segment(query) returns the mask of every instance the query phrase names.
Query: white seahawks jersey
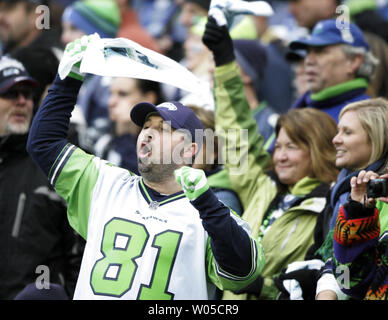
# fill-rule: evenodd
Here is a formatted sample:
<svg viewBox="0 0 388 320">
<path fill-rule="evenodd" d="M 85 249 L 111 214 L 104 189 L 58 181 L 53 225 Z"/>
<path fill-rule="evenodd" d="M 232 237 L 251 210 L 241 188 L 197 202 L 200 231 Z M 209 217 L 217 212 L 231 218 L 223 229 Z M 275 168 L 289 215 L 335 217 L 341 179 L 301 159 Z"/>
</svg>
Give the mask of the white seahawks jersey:
<svg viewBox="0 0 388 320">
<path fill-rule="evenodd" d="M 140 177 L 132 175 L 129 171 L 113 166 L 98 158 L 87 154 L 74 146 L 68 145 L 61 154 L 51 170 L 50 179 L 57 191 L 68 203 L 68 215 L 70 224 L 87 240 L 75 293 L 73 299 L 209 299 L 207 277 L 219 277 L 219 272 L 209 250 L 208 236 L 202 225 L 199 214 L 182 192 L 159 203 L 152 202 Z M 209 270 L 213 270 L 215 275 L 209 275 Z"/>
</svg>

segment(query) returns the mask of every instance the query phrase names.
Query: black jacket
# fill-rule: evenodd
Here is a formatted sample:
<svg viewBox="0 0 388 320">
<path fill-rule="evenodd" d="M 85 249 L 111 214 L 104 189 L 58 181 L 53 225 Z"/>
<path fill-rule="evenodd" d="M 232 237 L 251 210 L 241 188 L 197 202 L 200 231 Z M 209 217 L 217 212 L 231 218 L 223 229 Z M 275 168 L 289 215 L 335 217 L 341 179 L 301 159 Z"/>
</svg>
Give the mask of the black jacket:
<svg viewBox="0 0 388 320">
<path fill-rule="evenodd" d="M 0 138 L 0 299 L 11 299 L 28 284 L 36 282 L 39 276 L 43 276 L 40 265 L 47 266 L 49 271 L 49 282 L 63 284 L 70 298 L 72 297 L 79 270 L 83 244 L 68 224 L 65 203 L 54 191 L 41 171 L 34 163 L 25 150 L 27 135 L 16 135 Z"/>
</svg>

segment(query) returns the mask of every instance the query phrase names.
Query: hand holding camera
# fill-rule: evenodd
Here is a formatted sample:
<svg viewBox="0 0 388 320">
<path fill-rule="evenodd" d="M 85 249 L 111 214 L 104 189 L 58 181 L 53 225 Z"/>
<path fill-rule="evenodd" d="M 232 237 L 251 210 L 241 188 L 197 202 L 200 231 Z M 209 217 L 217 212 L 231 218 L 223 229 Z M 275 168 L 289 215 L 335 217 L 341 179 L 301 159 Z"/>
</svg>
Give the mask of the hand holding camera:
<svg viewBox="0 0 388 320">
<path fill-rule="evenodd" d="M 368 171 L 362 170 L 357 177 L 353 177 L 350 182 L 351 188 L 351 196 L 352 200 L 357 201 L 361 203 L 367 207 L 371 207 L 375 206 L 376 200 L 378 198 L 383 201 L 388 203 L 388 174 L 380 176 L 376 173 L 372 171 Z"/>
</svg>

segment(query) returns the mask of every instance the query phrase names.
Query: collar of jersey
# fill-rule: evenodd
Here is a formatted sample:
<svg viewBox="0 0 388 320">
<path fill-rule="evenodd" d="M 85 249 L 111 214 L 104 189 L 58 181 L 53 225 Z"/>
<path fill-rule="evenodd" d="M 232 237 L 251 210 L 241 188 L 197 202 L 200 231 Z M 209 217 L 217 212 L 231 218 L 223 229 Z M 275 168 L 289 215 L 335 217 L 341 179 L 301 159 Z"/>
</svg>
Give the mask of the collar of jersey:
<svg viewBox="0 0 388 320">
<path fill-rule="evenodd" d="M 142 178 L 139 180 L 140 188 L 141 192 L 144 198 L 147 202 L 149 204 L 152 202 L 158 202 L 159 206 L 160 206 L 178 199 L 185 197 L 185 195 L 182 191 L 175 193 L 171 195 L 163 195 L 145 185 Z"/>
</svg>

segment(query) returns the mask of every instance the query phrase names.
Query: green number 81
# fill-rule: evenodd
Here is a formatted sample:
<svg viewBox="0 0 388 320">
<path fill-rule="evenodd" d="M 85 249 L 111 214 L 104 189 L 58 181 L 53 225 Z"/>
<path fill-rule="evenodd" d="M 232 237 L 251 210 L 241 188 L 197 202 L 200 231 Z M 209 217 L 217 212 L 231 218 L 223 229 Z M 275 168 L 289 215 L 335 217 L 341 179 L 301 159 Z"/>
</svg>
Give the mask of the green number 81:
<svg viewBox="0 0 388 320">
<path fill-rule="evenodd" d="M 143 255 L 146 245 L 149 240 L 150 236 L 145 226 L 139 223 L 119 218 L 114 218 L 105 225 L 101 249 L 103 256 L 104 257 L 96 261 L 91 273 L 91 285 L 93 292 L 97 295 L 106 295 L 116 297 L 120 297 L 131 289 L 138 267 L 135 260 Z M 167 230 L 154 236 L 151 246 L 159 250 L 154 264 L 150 285 L 141 284 L 137 297 L 139 299 L 149 300 L 156 299 L 173 299 L 174 294 L 167 291 L 171 274 L 182 235 L 181 232 Z M 120 239 L 125 239 L 121 246 L 119 245 Z"/>
</svg>

